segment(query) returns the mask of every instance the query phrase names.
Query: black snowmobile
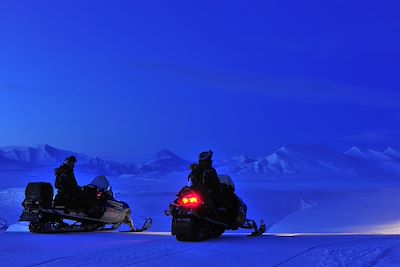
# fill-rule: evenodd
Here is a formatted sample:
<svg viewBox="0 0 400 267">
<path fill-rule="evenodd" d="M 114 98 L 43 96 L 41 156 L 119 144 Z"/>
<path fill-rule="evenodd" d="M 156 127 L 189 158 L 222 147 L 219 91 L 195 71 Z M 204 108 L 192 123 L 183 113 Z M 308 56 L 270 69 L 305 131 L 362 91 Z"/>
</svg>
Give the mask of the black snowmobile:
<svg viewBox="0 0 400 267">
<path fill-rule="evenodd" d="M 25 199 L 22 204 L 24 209 L 19 221 L 29 221 L 29 231 L 36 233 L 78 232 L 102 230 L 113 230 L 118 229 L 121 225 L 126 224 L 130 227 L 130 232 L 140 232 L 148 230 L 152 224 L 152 218 L 147 218 L 141 228 L 136 228 L 131 217 L 131 210 L 127 203 L 115 199 L 110 185 L 108 179 L 104 176 L 98 176 L 88 185 L 83 189 L 90 193 L 96 202 L 95 209 L 90 212 L 83 209 L 72 209 L 66 205 L 60 204 L 58 194 L 53 201 L 53 186 L 49 183 L 29 183 L 26 188 L 25 193 Z M 68 224 L 65 220 L 73 222 Z"/>
<path fill-rule="evenodd" d="M 165 212 L 167 216 L 172 215 L 172 235 L 175 235 L 178 241 L 199 241 L 207 239 L 220 237 L 226 230 L 237 230 L 240 228 L 254 230 L 249 236 L 255 237 L 260 236 L 266 231 L 266 227 L 262 219 L 259 228 L 255 221 L 246 218 L 247 208 L 246 204 L 238 197 L 234 194 L 235 186 L 231 178 L 226 175 L 220 175 L 219 177 L 221 184 L 221 195 L 223 199 L 222 203 L 226 203 L 211 209 L 197 191 L 189 186 L 183 187 L 177 195 L 178 198 L 173 202 Z M 234 201 L 238 202 L 238 205 L 231 205 Z M 242 219 L 237 219 L 238 215 Z M 236 209 L 241 210 L 238 213 Z M 232 195 L 235 199 L 232 200 Z"/>
</svg>

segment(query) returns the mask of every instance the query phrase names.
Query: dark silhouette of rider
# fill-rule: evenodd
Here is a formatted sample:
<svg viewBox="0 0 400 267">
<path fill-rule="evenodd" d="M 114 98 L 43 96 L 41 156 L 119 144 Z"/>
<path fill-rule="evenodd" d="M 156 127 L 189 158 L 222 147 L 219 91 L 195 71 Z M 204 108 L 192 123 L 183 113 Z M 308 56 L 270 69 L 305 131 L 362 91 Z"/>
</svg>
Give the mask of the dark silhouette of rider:
<svg viewBox="0 0 400 267">
<path fill-rule="evenodd" d="M 104 209 L 98 204 L 95 198 L 96 193 L 90 188 L 86 186 L 82 188 L 78 185 L 77 181 L 74 174 L 74 170 L 77 160 L 75 156 L 71 156 L 66 158 L 64 162 L 60 167 L 55 169 L 55 173 L 56 177 L 55 186 L 58 190 L 57 194 L 54 200 L 54 206 L 65 206 L 67 212 L 71 209 L 80 209 L 84 210 L 87 215 L 91 217 L 99 218 L 104 213 Z M 112 193 L 107 197 L 112 198 Z"/>
<path fill-rule="evenodd" d="M 82 206 L 83 199 L 82 188 L 78 186 L 78 184 L 74 174 L 74 168 L 77 161 L 76 156 L 71 156 L 66 158 L 63 164 L 59 167 L 55 169 L 55 174 L 56 178 L 55 182 L 55 186 L 58 190 L 57 196 L 55 200 L 56 205 L 58 204 L 62 205 L 63 204 L 70 208 L 77 208 Z"/>
<path fill-rule="evenodd" d="M 234 188 L 231 188 L 221 183 L 216 171 L 212 166 L 212 161 L 213 151 L 207 151 L 200 153 L 198 164 L 192 164 L 191 167 L 192 171 L 188 178 L 192 183 L 192 188 L 196 189 L 201 193 L 212 213 L 218 218 L 219 216 L 216 210 L 218 208 L 224 207 L 228 208 L 228 215 L 229 221 L 234 222 L 238 225 L 242 225 L 245 220 L 247 207 L 243 202 L 234 192 Z"/>
<path fill-rule="evenodd" d="M 191 164 L 191 172 L 188 178 L 192 183 L 192 187 L 197 189 L 203 193 L 204 197 L 210 197 L 214 195 L 219 193 L 220 189 L 220 181 L 217 174 L 216 170 L 212 166 L 212 161 L 213 151 L 207 151 L 199 154 L 198 164 Z"/>
<path fill-rule="evenodd" d="M 64 194 L 71 195 L 82 189 L 79 187 L 74 174 L 74 168 L 77 161 L 75 156 L 71 156 L 67 158 L 66 158 L 64 162 L 60 167 L 55 169 L 56 180 L 55 185 L 55 186 L 58 190 L 63 192 Z"/>
<path fill-rule="evenodd" d="M 210 150 L 199 154 L 198 164 L 191 164 L 191 172 L 188 178 L 191 181 L 192 185 L 191 187 L 199 191 L 201 195 L 208 207 L 212 214 L 219 220 L 219 216 L 216 210 L 219 204 L 220 192 L 221 188 L 220 183 L 216 170 L 212 166 L 212 160 L 213 152 Z"/>
</svg>

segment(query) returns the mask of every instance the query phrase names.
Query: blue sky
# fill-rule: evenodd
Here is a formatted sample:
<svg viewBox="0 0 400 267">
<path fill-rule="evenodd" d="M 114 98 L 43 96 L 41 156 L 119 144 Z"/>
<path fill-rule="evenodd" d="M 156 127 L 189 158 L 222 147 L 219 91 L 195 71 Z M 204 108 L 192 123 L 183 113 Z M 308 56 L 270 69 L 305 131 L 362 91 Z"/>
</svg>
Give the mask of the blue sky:
<svg viewBox="0 0 400 267">
<path fill-rule="evenodd" d="M 191 156 L 204 149 L 213 149 L 222 157 L 244 152 L 252 156 L 263 156 L 283 145 L 291 143 L 323 143 L 342 150 L 353 144 L 366 145 L 379 149 L 400 143 L 400 84 L 398 77 L 400 62 L 400 20 L 397 14 L 400 7 L 399 1 L 244 1 L 120 1 L 112 3 L 108 1 L 1 1 L 0 6 L 0 145 L 32 145 L 43 143 L 118 160 L 143 159 L 164 147 L 184 156 Z"/>
</svg>

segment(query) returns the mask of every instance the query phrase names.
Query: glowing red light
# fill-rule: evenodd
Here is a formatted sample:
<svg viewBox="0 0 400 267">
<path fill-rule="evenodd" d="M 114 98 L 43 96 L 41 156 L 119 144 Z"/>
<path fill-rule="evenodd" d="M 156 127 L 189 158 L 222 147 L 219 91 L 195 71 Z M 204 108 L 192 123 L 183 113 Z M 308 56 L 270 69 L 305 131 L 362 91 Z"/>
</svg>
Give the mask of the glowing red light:
<svg viewBox="0 0 400 267">
<path fill-rule="evenodd" d="M 202 202 L 200 198 L 200 197 L 195 194 L 191 193 L 191 194 L 186 195 L 180 199 L 180 204 L 184 206 L 193 207 L 199 206 L 198 205 Z"/>
</svg>

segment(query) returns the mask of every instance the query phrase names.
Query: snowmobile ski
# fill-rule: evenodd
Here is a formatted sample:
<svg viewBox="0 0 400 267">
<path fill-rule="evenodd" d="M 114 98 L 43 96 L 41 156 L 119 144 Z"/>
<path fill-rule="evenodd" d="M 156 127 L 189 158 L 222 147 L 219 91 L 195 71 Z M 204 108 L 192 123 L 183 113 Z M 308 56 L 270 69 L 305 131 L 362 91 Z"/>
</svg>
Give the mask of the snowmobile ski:
<svg viewBox="0 0 400 267">
<path fill-rule="evenodd" d="M 249 220 L 253 227 L 251 228 L 255 230 L 249 235 L 247 236 L 252 237 L 256 237 L 261 236 L 265 233 L 266 229 L 266 226 L 263 220 L 260 221 L 260 226 L 258 227 L 254 220 Z"/>
<path fill-rule="evenodd" d="M 122 232 L 133 232 L 131 233 L 139 232 L 143 232 L 149 230 L 152 225 L 152 219 L 150 218 L 146 218 L 146 219 L 142 227 L 140 228 L 136 228 L 133 226 L 131 230 L 123 231 L 119 231 Z"/>
<path fill-rule="evenodd" d="M 246 219 L 245 223 L 241 226 L 240 227 L 240 228 L 247 229 L 253 229 L 254 231 L 249 235 L 247 236 L 254 237 L 260 236 L 264 234 L 266 230 L 266 226 L 263 220 L 260 221 L 260 224 L 259 228 L 254 220 Z"/>
</svg>

